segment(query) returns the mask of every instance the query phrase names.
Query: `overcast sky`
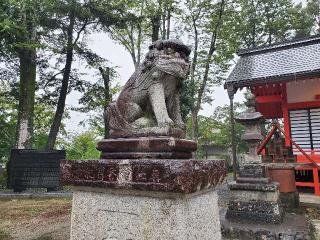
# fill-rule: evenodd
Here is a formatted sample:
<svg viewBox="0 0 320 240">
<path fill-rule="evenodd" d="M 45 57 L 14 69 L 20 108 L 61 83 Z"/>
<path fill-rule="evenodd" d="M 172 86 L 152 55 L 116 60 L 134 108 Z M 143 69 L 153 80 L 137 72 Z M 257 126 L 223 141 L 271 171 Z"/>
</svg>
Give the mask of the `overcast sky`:
<svg viewBox="0 0 320 240">
<path fill-rule="evenodd" d="M 109 60 L 112 65 L 118 67 L 119 78 L 118 81 L 120 85 L 124 85 L 134 71 L 134 66 L 132 62 L 131 57 L 124 47 L 114 42 L 104 32 L 99 34 L 93 34 L 89 36 L 89 46 L 92 50 L 96 52 L 101 56 Z M 214 100 L 211 105 L 205 104 L 200 114 L 207 116 L 211 115 L 217 106 L 221 106 L 229 103 L 227 92 L 223 88 L 223 86 L 214 88 L 213 96 Z M 73 132 L 81 132 L 86 129 L 81 126 L 79 126 L 79 122 L 87 118 L 86 114 L 72 111 L 70 115 L 72 117 L 66 121 L 66 126 L 68 131 Z M 78 99 L 81 95 L 78 93 L 74 92 L 67 96 L 66 102 L 68 107 L 76 106 L 78 103 Z M 235 97 L 235 102 L 241 102 L 244 100 L 243 93 L 238 91 Z M 78 64 L 81 69 L 81 63 L 76 61 L 74 65 Z M 299 0 L 295 0 L 296 3 L 302 2 Z"/>
</svg>

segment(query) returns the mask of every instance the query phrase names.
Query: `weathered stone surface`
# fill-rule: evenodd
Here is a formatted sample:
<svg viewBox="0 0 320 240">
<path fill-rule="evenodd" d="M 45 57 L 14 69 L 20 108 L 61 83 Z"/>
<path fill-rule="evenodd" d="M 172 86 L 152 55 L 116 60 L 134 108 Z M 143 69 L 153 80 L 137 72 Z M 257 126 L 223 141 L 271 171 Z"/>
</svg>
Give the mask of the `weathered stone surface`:
<svg viewBox="0 0 320 240">
<path fill-rule="evenodd" d="M 193 152 L 197 150 L 197 145 L 195 141 L 185 139 L 181 139 L 170 137 L 142 137 L 140 138 L 126 138 L 108 139 L 104 139 L 98 142 L 97 149 L 104 152 L 169 152 L 173 151 L 178 152 Z"/>
<path fill-rule="evenodd" d="M 267 175 L 267 167 L 263 164 L 246 164 L 239 167 L 239 175 L 240 177 L 249 178 L 265 178 Z"/>
<path fill-rule="evenodd" d="M 153 127 L 135 128 L 129 129 L 131 130 L 125 129 L 116 129 L 112 130 L 110 136 L 113 138 L 127 138 L 136 137 L 155 136 L 155 137 L 162 136 L 169 136 L 177 138 L 185 138 L 186 136 L 185 132 L 183 129 L 179 129 L 173 126 L 163 126 L 161 127 Z"/>
<path fill-rule="evenodd" d="M 114 138 L 121 137 L 144 136 L 173 136 L 183 138 L 185 126 L 182 120 L 180 108 L 180 100 L 179 91 L 182 85 L 181 83 L 187 76 L 189 72 L 189 55 L 191 50 L 179 40 L 160 40 L 153 43 L 150 47 L 145 59 L 133 74 L 125 85 L 116 102 L 109 104 L 106 111 L 105 116 L 109 125 L 110 133 L 110 137 Z"/>
<path fill-rule="evenodd" d="M 142 191 L 135 191 L 135 193 L 128 193 L 121 191 L 113 190 L 109 192 L 86 191 L 79 189 L 75 189 L 73 197 L 73 205 L 71 231 L 71 240 L 119 239 L 120 240 L 130 239 L 135 240 L 155 239 L 164 240 L 184 240 L 188 239 L 193 240 L 221 240 L 219 216 L 216 193 L 212 191 L 189 197 L 183 194 L 175 194 L 176 198 L 169 198 L 162 193 L 152 196 L 143 196 Z"/>
<path fill-rule="evenodd" d="M 178 152 L 121 152 L 123 153 L 116 152 L 112 153 L 106 152 L 102 152 L 100 158 L 103 159 L 189 159 L 193 156 L 192 153 Z"/>
<path fill-rule="evenodd" d="M 237 183 L 243 183 L 260 184 L 268 184 L 270 183 L 270 179 L 268 178 L 255 178 L 251 177 L 253 178 L 247 177 L 238 177 L 236 180 Z"/>
<path fill-rule="evenodd" d="M 249 200 L 243 201 L 234 201 L 230 200 L 228 204 L 228 210 L 240 211 L 251 212 L 257 212 L 261 213 L 274 214 L 278 215 L 282 210 L 277 202 L 263 201 L 256 200 L 250 201 Z"/>
<path fill-rule="evenodd" d="M 67 161 L 65 160 L 61 162 L 61 182 L 66 185 L 121 189 L 130 189 L 156 191 L 184 193 L 192 193 L 200 190 L 213 188 L 222 182 L 226 175 L 226 170 L 225 161 L 215 160 L 174 160 L 162 159 L 158 160 L 152 159 L 141 159 L 137 160 L 129 159 L 116 159 L 110 160 L 100 159 L 102 160 L 78 161 Z"/>
<path fill-rule="evenodd" d="M 192 153 L 197 150 L 197 146 L 196 142 L 190 140 L 173 138 L 174 137 L 142 137 L 138 138 L 128 138 L 106 139 L 100 141 L 97 145 L 97 149 L 101 151 L 101 159 L 139 159 L 143 158 L 164 159 L 189 159 L 192 157 Z"/>
<path fill-rule="evenodd" d="M 229 183 L 230 193 L 230 199 L 228 205 L 228 209 L 225 216 L 227 220 L 234 221 L 244 222 L 271 223 L 281 223 L 283 216 L 283 210 L 279 200 L 279 193 L 278 189 L 279 185 L 276 183 L 240 183 L 232 182 Z"/>
<path fill-rule="evenodd" d="M 245 112 L 240 113 L 239 115 L 235 117 L 235 120 L 245 126 L 245 130 L 241 138 L 247 143 L 249 151 L 243 155 L 244 164 L 253 163 L 261 163 L 261 157 L 257 153 L 257 148 L 259 145 L 259 143 L 263 138 L 260 125 L 263 121 L 263 117 L 261 113 L 257 112 L 255 106 L 255 100 L 254 95 L 250 94 L 245 96 L 247 100 L 246 103 L 247 108 Z"/>
<path fill-rule="evenodd" d="M 306 218 L 303 214 L 298 214 L 286 213 L 284 217 L 283 223 L 275 224 L 256 222 L 249 223 L 247 222 L 233 222 L 225 219 L 225 213 L 223 209 L 220 214 L 221 228 L 223 237 L 227 239 L 246 240 L 281 240 L 285 239 L 304 240 L 310 240 L 310 231 L 308 222 Z"/>
<path fill-rule="evenodd" d="M 232 190 L 236 190 L 253 191 L 258 191 L 271 192 L 278 191 L 279 185 L 278 183 L 274 182 L 273 182 L 269 184 L 260 184 L 244 183 L 240 183 L 232 182 L 228 184 L 231 191 Z"/>
<path fill-rule="evenodd" d="M 279 199 L 279 192 L 277 191 L 270 192 L 258 191 L 250 191 L 232 190 L 234 191 L 230 191 L 230 200 L 233 201 L 255 201 L 258 199 L 261 201 L 273 202 L 277 202 Z"/>
<path fill-rule="evenodd" d="M 283 210 L 281 206 L 280 206 L 278 202 L 261 201 L 229 201 L 228 205 L 228 209 L 226 213 L 226 218 L 231 221 L 238 221 L 266 223 L 271 223 L 275 224 L 277 223 L 281 223 L 283 218 Z"/>
</svg>

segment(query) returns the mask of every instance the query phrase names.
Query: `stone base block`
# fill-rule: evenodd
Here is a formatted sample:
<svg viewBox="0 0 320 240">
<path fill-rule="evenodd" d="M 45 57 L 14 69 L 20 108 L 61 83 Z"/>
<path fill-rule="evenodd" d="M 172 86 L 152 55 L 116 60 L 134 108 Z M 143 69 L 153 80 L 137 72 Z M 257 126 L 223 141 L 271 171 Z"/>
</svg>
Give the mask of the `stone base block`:
<svg viewBox="0 0 320 240">
<path fill-rule="evenodd" d="M 220 240 L 221 238 L 219 214 L 217 202 L 217 195 L 215 191 L 199 192 L 192 194 L 166 193 L 145 191 L 127 190 L 114 190 L 80 187 L 76 187 L 73 196 L 72 220 L 71 229 L 71 240 L 94 240 L 98 239 L 141 240 L 149 239 L 166 240 L 214 240 Z"/>
<path fill-rule="evenodd" d="M 279 196 L 280 196 L 278 191 L 271 192 L 255 191 L 250 191 L 232 190 L 234 191 L 230 191 L 230 200 L 233 201 L 254 201 L 258 199 L 261 201 L 273 202 L 277 202 L 279 200 Z"/>
<path fill-rule="evenodd" d="M 226 213 L 224 209 L 220 213 L 220 219 L 222 232 L 222 236 L 227 239 L 244 240 L 310 240 L 311 236 L 308 222 L 304 214 L 289 213 L 285 213 L 284 218 L 282 223 L 278 224 L 257 223 L 237 222 L 230 221 L 225 218 Z"/>
<path fill-rule="evenodd" d="M 78 161 L 61 161 L 61 182 L 66 185 L 74 186 L 72 214 L 71 240 L 180 240 L 220 240 L 221 238 L 217 198 L 214 188 L 223 181 L 226 175 L 225 161 L 218 160 L 163 159 L 99 159 L 101 160 Z M 184 146 L 178 147 L 179 141 L 172 147 L 176 149 L 188 147 Z M 106 141 L 106 145 L 115 143 Z M 140 148 L 148 149 L 145 145 Z M 123 142 L 118 143 L 124 147 Z M 167 147 L 171 145 L 164 143 Z M 146 140 L 146 144 L 151 143 Z"/>
<path fill-rule="evenodd" d="M 228 184 L 229 188 L 232 192 L 232 190 L 251 191 L 255 191 L 268 192 L 273 192 L 278 191 L 279 185 L 278 183 L 274 182 L 267 184 L 261 184 L 255 183 L 257 184 L 249 183 L 240 183 L 232 182 Z"/>
<path fill-rule="evenodd" d="M 130 129 L 118 130 L 113 130 L 111 129 L 110 133 L 110 137 L 113 138 L 126 138 L 139 137 L 160 136 L 169 136 L 179 138 L 185 138 L 186 135 L 184 130 L 183 130 L 179 128 L 166 126 L 162 127 L 155 126 L 157 127 L 152 127 L 136 128 L 129 130 Z"/>
<path fill-rule="evenodd" d="M 243 221 L 255 223 L 255 222 L 264 223 L 270 223 L 274 224 L 281 223 L 283 219 L 283 211 L 278 202 L 255 201 L 242 202 L 240 201 L 230 201 L 228 205 L 228 209 L 226 213 L 226 218 L 232 221 Z"/>
<path fill-rule="evenodd" d="M 229 184 L 230 192 L 230 200 L 228 204 L 228 209 L 225 218 L 231 221 L 258 223 L 281 223 L 283 218 L 283 209 L 280 203 L 279 193 L 278 188 L 278 184 L 274 183 L 265 184 L 261 183 L 260 184 L 256 183 L 255 184 L 249 183 L 237 183 L 233 182 Z"/>
<path fill-rule="evenodd" d="M 244 164 L 246 165 L 241 165 L 239 168 L 239 173 L 238 173 L 240 177 L 247 178 L 265 178 L 267 175 L 267 169 L 265 165 L 263 164 Z"/>
<path fill-rule="evenodd" d="M 101 159 L 140 159 L 144 158 L 153 159 L 188 159 L 192 157 L 192 153 L 197 150 L 197 144 L 193 141 L 185 139 L 179 139 L 171 137 L 137 137 L 133 138 L 127 138 L 105 139 L 101 140 L 97 145 L 97 149 L 101 151 Z"/>
</svg>

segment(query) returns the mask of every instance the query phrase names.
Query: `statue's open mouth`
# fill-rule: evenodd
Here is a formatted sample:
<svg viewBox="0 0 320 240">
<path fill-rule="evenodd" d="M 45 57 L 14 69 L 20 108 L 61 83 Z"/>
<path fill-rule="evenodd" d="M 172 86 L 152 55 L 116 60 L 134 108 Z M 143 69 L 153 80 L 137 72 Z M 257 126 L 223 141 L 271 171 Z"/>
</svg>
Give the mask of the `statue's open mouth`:
<svg viewBox="0 0 320 240">
<path fill-rule="evenodd" d="M 159 70 L 166 73 L 174 76 L 180 78 L 186 78 L 188 74 L 189 68 L 189 63 L 186 63 L 186 61 L 180 58 L 176 58 L 159 56 L 155 63 L 155 67 Z"/>
</svg>

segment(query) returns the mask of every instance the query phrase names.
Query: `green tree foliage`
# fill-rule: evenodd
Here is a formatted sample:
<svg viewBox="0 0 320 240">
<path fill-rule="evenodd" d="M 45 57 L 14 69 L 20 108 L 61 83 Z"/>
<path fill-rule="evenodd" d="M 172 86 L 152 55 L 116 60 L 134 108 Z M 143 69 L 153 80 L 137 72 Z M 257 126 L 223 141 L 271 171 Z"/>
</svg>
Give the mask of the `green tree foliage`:
<svg viewBox="0 0 320 240">
<path fill-rule="evenodd" d="M 199 116 L 199 131 L 198 144 L 199 146 L 197 154 L 198 157 L 203 157 L 204 153 L 201 146 L 213 144 L 221 147 L 228 151 L 231 149 L 231 139 L 230 112 L 229 105 L 225 105 L 217 108 L 216 109 L 211 117 Z M 235 127 L 236 147 L 238 152 L 244 152 L 248 149 L 245 144 L 241 139 L 241 137 L 244 131 L 244 127 L 240 124 L 236 122 Z M 190 138 L 192 135 L 192 121 L 190 117 L 187 122 L 187 134 Z M 244 110 L 244 105 L 242 104 L 236 103 L 234 107 L 235 107 L 235 116 Z"/>
<path fill-rule="evenodd" d="M 11 62 L 18 64 L 19 68 L 19 94 L 18 117 L 16 132 L 16 146 L 20 148 L 28 148 L 32 147 L 33 124 L 36 80 L 36 59 L 37 50 L 40 46 L 40 36 L 44 33 L 46 29 L 44 25 L 40 28 L 40 23 L 44 20 L 49 5 L 49 1 L 27 0 L 18 1 L 14 0 L 5 0 L 0 2 L 0 31 L 1 57 Z"/>
<path fill-rule="evenodd" d="M 10 150 L 15 143 L 15 131 L 17 116 L 17 112 L 15 111 L 16 105 L 15 107 L 16 102 L 14 97 L 10 93 L 10 88 L 7 83 L 0 80 L 0 128 L 1 132 L 0 145 L 0 163 L 5 163 L 8 159 L 10 152 Z"/>
<path fill-rule="evenodd" d="M 82 124 L 88 123 L 91 129 L 94 129 L 102 136 L 108 137 L 108 125 L 105 121 L 104 114 L 106 107 L 112 100 L 112 96 L 120 91 L 120 86 L 117 85 L 112 88 L 111 84 L 118 75 L 116 71 L 112 68 L 106 67 L 107 68 L 99 67 L 100 73 L 96 76 L 97 80 L 96 82 L 91 82 L 87 81 L 83 83 L 84 89 L 84 93 L 79 100 L 80 107 L 75 108 L 75 110 L 86 113 L 90 116 L 89 119 L 85 120 Z"/>
<path fill-rule="evenodd" d="M 63 141 L 58 144 L 62 145 L 66 149 L 67 157 L 67 159 L 75 160 L 84 159 L 96 159 L 100 157 L 100 153 L 96 148 L 96 143 L 101 137 L 97 134 L 96 134 L 94 130 L 91 130 L 86 132 L 79 134 L 75 136 L 71 136 L 69 140 L 65 142 Z"/>
<path fill-rule="evenodd" d="M 305 9 L 303 9 L 305 14 L 304 15 L 305 18 L 309 20 L 308 22 L 309 22 L 308 26 L 313 25 L 313 27 L 310 31 L 311 33 L 315 33 L 319 34 L 320 32 L 320 4 L 319 0 L 307 0 L 307 5 Z"/>
<path fill-rule="evenodd" d="M 189 34 L 190 44 L 193 49 L 191 59 L 190 77 L 187 82 L 187 86 L 190 90 L 192 98 L 190 112 L 191 110 L 192 128 L 192 138 L 197 139 L 199 135 L 198 115 L 201 108 L 204 103 L 211 103 L 213 100 L 212 95 L 214 86 L 220 85 L 228 68 L 229 62 L 233 56 L 228 50 L 227 43 L 223 38 L 225 30 L 232 26 L 227 20 L 227 17 L 230 13 L 230 4 L 226 1 L 206 1 L 208 0 L 196 1 L 186 0 L 185 3 L 187 7 L 184 15 L 185 29 Z"/>
<path fill-rule="evenodd" d="M 107 103 L 111 100 L 111 96 L 119 90 L 119 86 L 105 84 L 100 69 L 107 70 L 106 60 L 91 51 L 87 38 L 91 33 L 105 31 L 117 42 L 125 47 L 132 57 L 133 63 L 137 66 L 141 61 L 144 47 L 154 40 L 178 37 L 191 46 L 192 50 L 190 76 L 183 86 L 182 109 L 184 117 L 189 123 L 188 134 L 201 142 L 213 141 L 219 144 L 229 146 L 231 141 L 228 123 L 228 111 L 226 107 L 218 108 L 211 118 L 198 116 L 203 104 L 213 102 L 213 87 L 220 85 L 226 78 L 238 49 L 268 44 L 297 37 L 308 36 L 319 32 L 319 0 L 310 0 L 304 5 L 288 0 L 234 0 L 230 1 L 194 0 L 177 1 L 173 0 L 121 0 L 117 1 L 97 0 L 1 0 L 0 5 L 0 94 L 0 126 L 5 138 L 0 140 L 1 158 L 9 156 L 9 149 L 14 145 L 15 131 L 19 140 L 21 126 L 26 126 L 27 133 L 22 140 L 23 147 L 31 147 L 33 134 L 33 147 L 42 148 L 50 131 L 50 135 L 47 147 L 53 148 L 59 131 L 63 133 L 63 120 L 67 115 L 65 111 L 66 96 L 72 91 L 79 91 L 82 95 L 78 111 L 87 112 L 91 115 L 90 126 L 102 132 L 103 124 L 101 115 Z M 94 71 L 96 80 L 88 82 L 79 65 Z M 113 68 L 109 80 L 113 80 Z M 72 64 L 75 60 L 79 61 L 78 65 Z M 238 135 L 242 129 L 236 129 Z M 221 131 L 217 134 L 212 129 Z"/>
<path fill-rule="evenodd" d="M 216 108 L 213 115 L 213 119 L 214 119 L 220 123 L 222 127 L 221 130 L 220 134 L 216 135 L 216 139 L 215 141 L 216 143 L 221 145 L 222 146 L 227 146 L 230 150 L 231 146 L 231 133 L 230 128 L 231 130 L 230 111 L 230 106 L 228 105 L 223 105 L 225 106 L 220 106 Z M 235 139 L 236 147 L 238 152 L 243 152 L 247 150 L 247 148 L 243 141 L 242 142 L 241 137 L 244 131 L 244 126 L 238 123 L 235 123 Z M 243 104 L 239 103 L 235 103 L 234 106 L 234 112 L 235 116 L 236 116 L 242 112 L 243 112 L 245 108 Z"/>
<path fill-rule="evenodd" d="M 12 88 L 8 83 L 0 81 L 2 83 L 0 86 L 0 128 L 2 136 L 0 139 L 0 163 L 6 163 L 9 157 L 11 148 L 15 147 L 15 132 L 17 121 L 17 115 L 18 115 L 16 107 L 18 103 L 18 99 L 16 97 L 14 92 L 15 88 Z M 33 136 L 34 148 L 39 149 L 44 149 L 46 144 L 47 138 L 47 134 L 49 130 L 54 114 L 54 108 L 50 106 L 44 104 L 37 100 L 34 107 L 34 131 Z M 62 124 L 62 136 L 66 135 L 64 123 Z"/>
<path fill-rule="evenodd" d="M 296 5 L 294 1 L 288 0 L 276 0 L 272 1 L 268 0 L 234 0 L 232 4 L 233 12 L 231 19 L 234 23 L 229 39 L 236 42 L 237 48 L 244 48 L 255 47 L 261 45 L 269 44 L 290 39 L 297 37 L 306 37 L 313 33 L 316 19 L 315 6 L 309 2 L 305 7 L 300 3 Z"/>
</svg>

